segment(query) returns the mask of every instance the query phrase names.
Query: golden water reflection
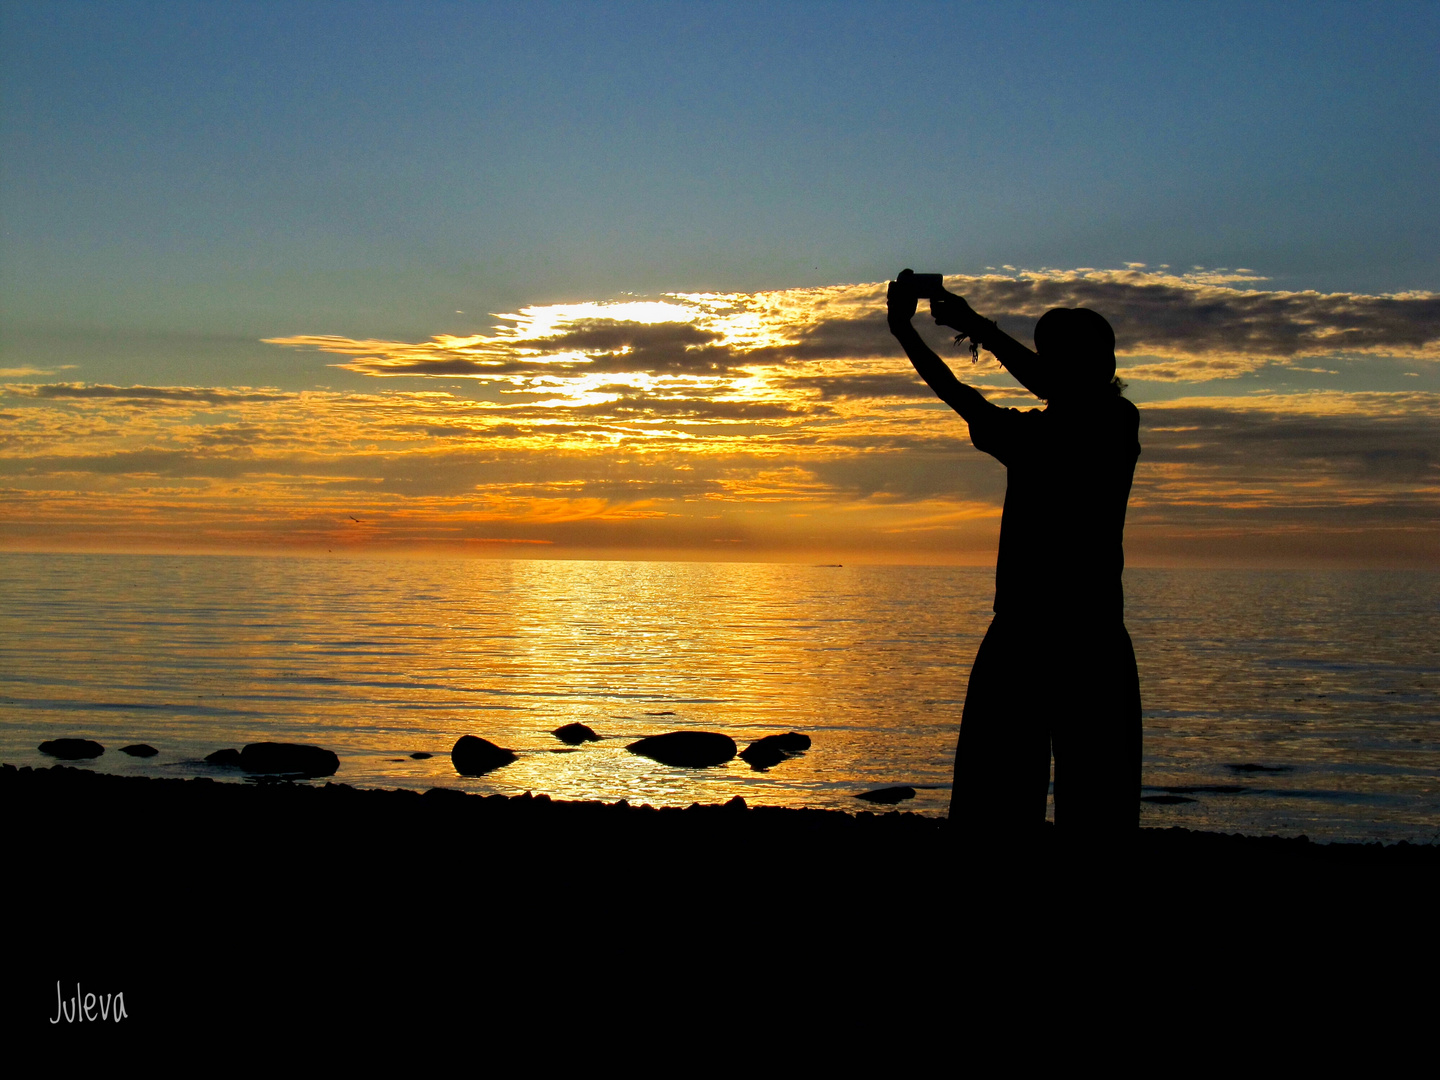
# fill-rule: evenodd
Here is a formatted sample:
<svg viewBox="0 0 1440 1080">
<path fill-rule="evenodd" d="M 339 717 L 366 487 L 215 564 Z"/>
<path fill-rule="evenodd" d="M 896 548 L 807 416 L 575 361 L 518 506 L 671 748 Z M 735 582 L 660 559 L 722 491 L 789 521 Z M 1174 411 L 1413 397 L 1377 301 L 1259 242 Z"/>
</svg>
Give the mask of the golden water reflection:
<svg viewBox="0 0 1440 1080">
<path fill-rule="evenodd" d="M 83 734 L 111 748 L 93 767 L 114 772 L 235 778 L 200 761 L 213 750 L 267 739 L 321 743 L 342 757 L 336 781 L 365 786 L 456 789 L 664 805 L 722 802 L 740 793 L 749 803 L 857 809 L 856 792 L 901 783 L 920 789 L 906 809 L 943 814 L 968 669 L 989 618 L 992 578 L 989 569 L 686 563 L 8 555 L 0 565 L 0 755 L 12 764 L 52 764 L 34 749 L 42 739 Z M 1181 802 L 1143 804 L 1145 823 L 1328 836 L 1428 839 L 1440 826 L 1440 574 L 1133 571 L 1126 572 L 1127 618 L 1140 661 L 1146 730 L 1144 782 L 1151 796 L 1188 788 Z M 794 729 L 812 736 L 813 749 L 761 773 L 740 760 L 702 771 L 664 766 L 624 750 L 633 739 L 677 729 L 719 730 L 743 745 L 763 735 Z M 447 751 L 465 733 L 515 749 L 517 762 L 481 778 L 456 775 Z M 550 731 L 575 720 L 596 729 L 603 741 L 567 749 Z M 156 759 L 131 759 L 114 750 L 140 740 L 161 749 Z"/>
</svg>

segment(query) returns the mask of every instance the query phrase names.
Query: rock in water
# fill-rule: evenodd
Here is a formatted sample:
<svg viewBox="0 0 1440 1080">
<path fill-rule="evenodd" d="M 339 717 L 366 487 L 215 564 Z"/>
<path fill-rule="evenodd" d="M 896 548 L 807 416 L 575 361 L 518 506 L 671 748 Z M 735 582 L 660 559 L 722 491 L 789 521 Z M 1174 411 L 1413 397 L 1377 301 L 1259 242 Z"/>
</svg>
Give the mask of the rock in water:
<svg viewBox="0 0 1440 1080">
<path fill-rule="evenodd" d="M 240 752 L 232 748 L 227 748 L 212 753 L 203 758 L 206 763 L 213 765 L 238 768 L 240 764 Z"/>
<path fill-rule="evenodd" d="M 43 742 L 37 748 L 43 753 L 65 760 L 77 760 L 97 757 L 105 753 L 102 745 L 92 740 L 76 738 L 62 738 Z"/>
<path fill-rule="evenodd" d="M 785 760 L 789 755 L 773 742 L 774 736 L 768 736 L 753 742 L 738 755 L 747 762 L 753 770 L 763 771 Z"/>
<path fill-rule="evenodd" d="M 896 786 L 859 793 L 854 797 L 874 803 L 893 804 L 915 797 L 916 793 L 914 787 L 904 786 Z"/>
<path fill-rule="evenodd" d="M 723 764 L 736 756 L 737 747 L 733 739 L 718 733 L 694 731 L 678 731 L 644 738 L 628 745 L 629 751 L 666 764 L 691 767 L 703 767 Z"/>
<path fill-rule="evenodd" d="M 591 741 L 599 741 L 600 737 L 587 725 L 577 722 L 572 722 L 554 730 L 552 734 L 568 745 L 576 745 Z"/>
<path fill-rule="evenodd" d="M 481 775 L 515 761 L 517 757 L 512 751 L 502 748 L 487 740 L 471 735 L 464 735 L 458 739 L 451 751 L 452 763 L 459 774 L 472 776 Z"/>
<path fill-rule="evenodd" d="M 338 756 L 331 751 L 318 747 L 300 744 L 263 742 L 246 745 L 240 753 L 238 763 L 241 768 L 250 773 L 289 773 L 312 777 L 333 775 L 339 767 Z"/>
<path fill-rule="evenodd" d="M 160 752 L 155 748 L 147 744 L 133 744 L 120 748 L 120 752 L 124 753 L 131 756 L 148 758 L 155 756 Z"/>
<path fill-rule="evenodd" d="M 409 755 L 411 759 L 420 760 L 425 760 L 433 757 L 433 754 L 426 752 L 414 752 Z"/>
<path fill-rule="evenodd" d="M 792 732 L 783 734 L 765 736 L 751 743 L 739 756 L 750 764 L 753 769 L 764 770 L 791 756 L 791 754 L 808 750 L 812 744 L 808 735 Z"/>
</svg>

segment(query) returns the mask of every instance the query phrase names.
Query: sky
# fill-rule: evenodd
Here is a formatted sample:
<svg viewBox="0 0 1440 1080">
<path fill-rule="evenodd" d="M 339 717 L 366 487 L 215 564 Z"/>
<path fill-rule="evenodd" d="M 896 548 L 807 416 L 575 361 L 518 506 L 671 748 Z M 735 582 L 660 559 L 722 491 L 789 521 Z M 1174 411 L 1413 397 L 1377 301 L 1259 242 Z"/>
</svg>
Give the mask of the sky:
<svg viewBox="0 0 1440 1080">
<path fill-rule="evenodd" d="M 883 283 L 904 266 L 935 273 L 1021 341 L 1047 307 L 1089 305 L 1109 317 L 1143 432 L 1125 544 L 1133 565 L 1398 566 L 1440 565 L 1440 108 L 1440 7 L 1431 3 L 581 4 L 0 2 L 0 548 L 987 563 L 993 560 L 1006 475 L 915 377 L 883 326 Z M 1003 406 L 1038 407 L 998 365 L 926 332 L 959 373 Z"/>
</svg>

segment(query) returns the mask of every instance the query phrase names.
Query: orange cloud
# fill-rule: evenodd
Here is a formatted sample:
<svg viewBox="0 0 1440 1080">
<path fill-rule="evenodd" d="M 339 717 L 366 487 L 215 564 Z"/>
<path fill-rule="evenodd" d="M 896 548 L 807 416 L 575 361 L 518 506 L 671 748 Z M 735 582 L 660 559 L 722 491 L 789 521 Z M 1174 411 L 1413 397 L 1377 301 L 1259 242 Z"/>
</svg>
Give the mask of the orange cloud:
<svg viewBox="0 0 1440 1080">
<path fill-rule="evenodd" d="M 834 379 L 864 373 L 851 370 L 895 357 L 883 319 L 883 282 L 749 294 L 672 294 L 661 301 L 557 305 L 527 308 L 505 317 L 490 335 L 438 336 L 427 342 L 358 340 L 324 334 L 267 339 L 269 343 L 348 356 L 344 369 L 377 376 L 465 377 L 506 384 L 518 391 L 544 386 L 560 397 L 586 389 L 586 379 L 624 375 L 660 380 L 689 377 L 699 386 L 746 395 L 807 374 Z M 1016 336 L 1027 340 L 1038 317 L 1052 307 L 1090 307 L 1103 312 L 1116 328 L 1119 355 L 1138 359 L 1126 368 L 1128 378 L 1162 381 L 1193 381 L 1235 377 L 1272 363 L 1291 365 L 1309 357 L 1344 355 L 1440 360 L 1440 293 L 1413 292 L 1389 295 L 1273 291 L 1235 286 L 1263 280 L 1247 273 L 1204 271 L 1183 275 L 1134 269 L 1049 271 L 947 277 L 946 285 Z"/>
<path fill-rule="evenodd" d="M 932 399 L 888 337 L 881 314 L 883 284 L 755 294 L 678 294 L 657 300 L 522 308 L 489 334 L 411 343 L 316 335 L 274 341 L 335 354 L 350 371 L 387 377 L 373 392 L 285 391 L 270 388 L 23 383 L 3 386 L 0 473 L 8 511 L 0 522 L 0 545 L 651 553 L 756 558 L 842 553 L 848 558 L 985 562 L 994 551 L 1005 470 L 969 445 L 964 423 Z M 1327 537 L 1356 561 L 1422 561 L 1434 554 L 1440 518 L 1435 392 L 1276 392 L 1181 398 L 1142 405 L 1142 453 L 1131 504 L 1132 551 L 1151 560 L 1297 543 L 1296 536 Z M 1016 332 L 1048 306 L 1094 305 L 1110 315 L 1128 348 L 1150 350 L 1127 370 L 1135 378 L 1209 380 L 1277 364 L 1289 371 L 1323 348 L 1434 358 L 1437 298 L 1429 294 L 1370 297 L 1246 291 L 1232 274 L 1177 276 L 1132 270 L 998 274 L 949 281 Z M 959 372 L 1003 405 L 1034 406 L 993 363 L 960 361 Z M 491 383 L 490 400 L 396 385 L 392 377 L 447 375 Z"/>
</svg>

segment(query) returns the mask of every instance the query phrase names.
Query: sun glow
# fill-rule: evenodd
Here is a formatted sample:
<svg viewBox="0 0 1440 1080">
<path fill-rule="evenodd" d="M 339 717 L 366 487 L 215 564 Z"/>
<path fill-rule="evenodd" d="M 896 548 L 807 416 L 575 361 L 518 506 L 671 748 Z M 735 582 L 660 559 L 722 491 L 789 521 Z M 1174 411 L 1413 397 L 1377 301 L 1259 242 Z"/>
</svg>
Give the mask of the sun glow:
<svg viewBox="0 0 1440 1080">
<path fill-rule="evenodd" d="M 992 556 L 1005 469 L 970 446 L 965 427 L 914 374 L 885 328 L 883 282 L 748 294 L 699 293 L 522 307 L 485 332 L 406 341 L 311 335 L 269 339 L 275 345 L 327 354 L 339 369 L 384 380 L 346 391 L 12 383 L 4 386 L 7 511 L 2 536 L 20 547 L 67 535 L 76 546 L 252 545 L 355 549 L 425 547 L 691 552 L 734 559 L 827 553 L 902 561 L 984 562 Z M 1433 296 L 1379 297 L 1245 292 L 1211 278 L 1193 280 L 1132 269 L 953 278 L 949 283 L 1023 339 L 1025 320 L 1050 306 L 1093 306 L 1113 315 L 1122 338 L 1147 342 L 1121 373 L 1144 390 L 1142 452 L 1131 501 L 1126 543 L 1139 553 L 1201 535 L 1242 547 L 1268 530 L 1288 544 L 1302 522 L 1359 550 L 1358 535 L 1406 559 L 1430 559 L 1440 498 L 1431 466 L 1440 394 L 1412 382 L 1402 391 L 1299 389 L 1284 381 L 1312 373 L 1321 345 L 1440 356 Z M 1001 406 L 1035 406 L 992 360 L 972 367 L 963 356 L 957 371 Z M 959 355 L 947 336 L 917 320 L 943 357 Z M 1326 357 L 1327 372 L 1351 361 Z M 1206 383 L 1186 397 L 1184 380 Z"/>
<path fill-rule="evenodd" d="M 524 338 L 543 338 L 552 336 L 575 324 L 598 320 L 635 323 L 643 325 L 688 322 L 696 316 L 695 306 L 664 301 L 610 301 L 528 306 L 518 313 L 495 316 L 514 325 L 501 332 L 506 336 Z"/>
</svg>

